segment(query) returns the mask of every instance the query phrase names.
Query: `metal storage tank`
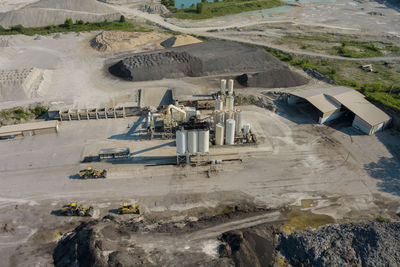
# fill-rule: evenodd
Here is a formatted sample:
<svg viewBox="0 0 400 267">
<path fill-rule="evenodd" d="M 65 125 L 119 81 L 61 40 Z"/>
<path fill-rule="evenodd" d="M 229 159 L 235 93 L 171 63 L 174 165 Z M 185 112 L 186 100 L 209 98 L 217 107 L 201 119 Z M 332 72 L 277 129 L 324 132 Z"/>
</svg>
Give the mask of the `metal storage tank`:
<svg viewBox="0 0 400 267">
<path fill-rule="evenodd" d="M 234 114 L 235 124 L 235 134 L 238 135 L 240 134 L 242 127 L 242 111 L 240 109 L 236 109 Z"/>
<path fill-rule="evenodd" d="M 231 96 L 233 95 L 233 87 L 234 83 L 233 79 L 229 79 L 228 84 L 228 95 Z"/>
<path fill-rule="evenodd" d="M 231 145 L 235 144 L 234 143 L 235 131 L 235 120 L 233 119 L 228 119 L 226 122 L 226 144 Z"/>
<path fill-rule="evenodd" d="M 186 153 L 187 147 L 187 132 L 185 131 L 177 131 L 176 134 L 176 146 L 177 154 L 182 155 Z"/>
<path fill-rule="evenodd" d="M 216 145 L 223 145 L 224 143 L 224 124 L 220 123 L 219 122 L 216 126 L 215 141 Z"/>
<path fill-rule="evenodd" d="M 231 111 L 235 110 L 234 109 L 234 97 L 232 96 L 227 96 L 226 99 L 226 110 Z"/>
<path fill-rule="evenodd" d="M 229 119 L 234 119 L 234 113 L 232 111 L 228 111 L 226 112 L 225 113 L 224 124 L 226 124 L 226 121 Z"/>
<path fill-rule="evenodd" d="M 226 87 L 226 80 L 225 79 L 221 79 L 221 95 L 225 95 Z"/>
<path fill-rule="evenodd" d="M 209 151 L 209 130 L 203 130 L 199 131 L 199 147 L 198 151 L 202 153 L 208 153 Z"/>
<path fill-rule="evenodd" d="M 219 98 L 215 100 L 215 110 L 223 110 L 223 101 Z"/>
<path fill-rule="evenodd" d="M 213 115 L 214 116 L 213 118 L 214 124 L 214 128 L 215 130 L 216 124 L 220 123 L 224 123 L 224 112 L 219 110 L 215 111 L 214 111 Z"/>
<path fill-rule="evenodd" d="M 188 152 L 191 153 L 197 153 L 198 149 L 198 132 L 196 131 L 189 131 L 188 134 L 188 140 L 187 144 Z"/>
<path fill-rule="evenodd" d="M 250 131 L 250 125 L 248 122 L 246 125 L 245 123 L 244 130 L 244 134 L 248 134 Z"/>
</svg>

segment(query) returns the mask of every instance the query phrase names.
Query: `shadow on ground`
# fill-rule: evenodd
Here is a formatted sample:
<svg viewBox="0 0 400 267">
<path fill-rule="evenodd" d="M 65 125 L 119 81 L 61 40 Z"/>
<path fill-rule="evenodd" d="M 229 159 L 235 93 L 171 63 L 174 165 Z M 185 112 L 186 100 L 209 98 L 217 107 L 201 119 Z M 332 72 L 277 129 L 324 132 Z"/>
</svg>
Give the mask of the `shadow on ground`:
<svg viewBox="0 0 400 267">
<path fill-rule="evenodd" d="M 381 157 L 378 162 L 372 162 L 368 164 L 364 165 L 364 167 L 368 174 L 379 181 L 378 186 L 381 191 L 397 196 L 400 196 L 400 132 L 390 129 L 383 132 L 376 133 L 377 138 L 385 145 L 389 152 L 393 156 L 389 157 Z"/>
</svg>

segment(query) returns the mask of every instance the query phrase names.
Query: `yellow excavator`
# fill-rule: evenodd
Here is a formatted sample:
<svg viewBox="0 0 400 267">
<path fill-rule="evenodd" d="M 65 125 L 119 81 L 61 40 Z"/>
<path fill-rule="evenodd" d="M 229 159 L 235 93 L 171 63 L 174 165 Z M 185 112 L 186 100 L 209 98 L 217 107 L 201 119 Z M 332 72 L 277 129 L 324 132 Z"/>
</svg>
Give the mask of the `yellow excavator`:
<svg viewBox="0 0 400 267">
<path fill-rule="evenodd" d="M 119 207 L 117 211 L 119 215 L 120 214 L 141 214 L 141 209 L 139 205 L 131 204 L 130 204 L 126 202 L 124 203 L 123 203 L 122 207 Z"/>
<path fill-rule="evenodd" d="M 79 174 L 79 175 L 81 179 L 88 179 L 106 178 L 107 172 L 106 170 L 102 170 L 94 169 L 90 167 L 87 167 L 89 168 L 80 171 Z"/>
<path fill-rule="evenodd" d="M 61 213 L 64 215 L 69 216 L 87 216 L 92 217 L 93 215 L 93 207 L 91 207 L 87 208 L 81 205 L 78 205 L 77 202 L 73 202 L 68 205 L 66 205 L 61 209 Z"/>
</svg>

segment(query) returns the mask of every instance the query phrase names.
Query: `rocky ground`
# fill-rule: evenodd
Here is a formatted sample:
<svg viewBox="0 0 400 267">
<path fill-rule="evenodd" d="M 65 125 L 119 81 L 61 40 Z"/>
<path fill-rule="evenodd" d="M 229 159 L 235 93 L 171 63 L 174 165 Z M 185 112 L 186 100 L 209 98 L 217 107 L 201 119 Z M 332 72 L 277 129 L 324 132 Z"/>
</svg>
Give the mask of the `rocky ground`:
<svg viewBox="0 0 400 267">
<path fill-rule="evenodd" d="M 370 222 L 349 223 L 337 225 L 330 225 L 315 231 L 300 232 L 282 236 L 278 247 L 280 251 L 286 258 L 289 263 L 294 266 L 353 266 L 397 266 L 400 261 L 400 222 L 378 222 L 368 221 Z"/>
<path fill-rule="evenodd" d="M 243 86 L 264 87 L 282 87 L 297 86 L 305 84 L 309 81 L 302 76 L 290 70 L 289 68 L 261 49 L 233 42 L 223 41 L 209 41 L 176 48 L 166 49 L 160 52 L 148 53 L 134 54 L 123 59 L 110 67 L 109 70 L 113 75 L 129 80 L 135 81 L 158 80 L 165 78 L 179 78 L 187 76 L 194 77 L 232 73 L 244 73 L 259 72 L 259 73 L 246 75 L 240 80 Z"/>
</svg>

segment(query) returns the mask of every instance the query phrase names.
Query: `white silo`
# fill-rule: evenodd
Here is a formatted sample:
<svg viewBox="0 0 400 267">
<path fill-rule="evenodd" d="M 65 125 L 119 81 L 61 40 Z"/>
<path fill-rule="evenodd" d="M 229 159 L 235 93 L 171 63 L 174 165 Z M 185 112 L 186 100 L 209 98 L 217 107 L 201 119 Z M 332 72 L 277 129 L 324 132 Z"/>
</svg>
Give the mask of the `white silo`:
<svg viewBox="0 0 400 267">
<path fill-rule="evenodd" d="M 240 109 L 236 109 L 234 114 L 235 124 L 235 134 L 238 135 L 240 134 L 242 127 L 242 111 Z"/>
<path fill-rule="evenodd" d="M 215 100 L 215 110 L 223 110 L 223 101 L 219 98 Z"/>
<path fill-rule="evenodd" d="M 226 124 L 226 121 L 230 119 L 234 119 L 234 113 L 231 111 L 226 111 L 225 114 L 224 120 L 224 124 Z"/>
<path fill-rule="evenodd" d="M 250 131 L 250 124 L 248 123 L 244 125 L 244 134 L 248 134 Z"/>
<path fill-rule="evenodd" d="M 208 153 L 209 151 L 209 130 L 203 130 L 199 131 L 199 147 L 198 151 L 202 153 Z"/>
<path fill-rule="evenodd" d="M 221 95 L 225 95 L 226 87 L 226 80 L 225 79 L 221 79 Z"/>
<path fill-rule="evenodd" d="M 224 143 L 224 124 L 220 123 L 219 122 L 216 126 L 215 137 L 215 144 L 218 145 L 223 145 Z"/>
<path fill-rule="evenodd" d="M 229 79 L 228 84 L 228 95 L 231 96 L 233 95 L 233 91 L 234 81 L 233 79 Z"/>
<path fill-rule="evenodd" d="M 216 124 L 220 123 L 224 123 L 224 112 L 219 110 L 215 110 L 213 114 L 214 128 L 215 130 Z"/>
<path fill-rule="evenodd" d="M 233 111 L 234 109 L 234 97 L 232 96 L 227 96 L 226 99 L 225 109 L 228 111 Z"/>
<path fill-rule="evenodd" d="M 198 149 L 198 132 L 196 131 L 188 131 L 188 141 L 187 146 L 189 154 L 190 153 L 197 153 Z"/>
<path fill-rule="evenodd" d="M 186 153 L 187 149 L 187 132 L 185 131 L 177 131 L 176 134 L 176 147 L 177 153 L 178 155 L 182 155 Z"/>
<path fill-rule="evenodd" d="M 234 143 L 235 131 L 235 120 L 233 119 L 228 119 L 226 122 L 226 144 L 231 145 L 235 144 Z"/>
</svg>

